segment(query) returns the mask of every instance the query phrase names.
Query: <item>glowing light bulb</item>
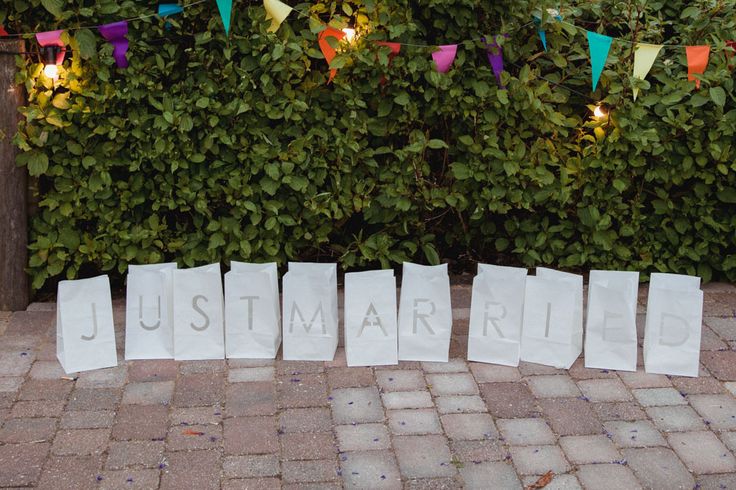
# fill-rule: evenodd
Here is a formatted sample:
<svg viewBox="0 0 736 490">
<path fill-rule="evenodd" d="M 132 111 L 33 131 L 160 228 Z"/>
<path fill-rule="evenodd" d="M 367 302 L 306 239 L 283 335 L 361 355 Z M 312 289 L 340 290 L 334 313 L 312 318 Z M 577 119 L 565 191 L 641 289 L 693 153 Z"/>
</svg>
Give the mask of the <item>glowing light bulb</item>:
<svg viewBox="0 0 736 490">
<path fill-rule="evenodd" d="M 353 28 L 343 28 L 341 32 L 345 33 L 345 38 L 348 43 L 352 44 L 352 43 L 356 36 L 356 30 Z"/>
<path fill-rule="evenodd" d="M 45 76 L 53 80 L 58 80 L 59 76 L 58 65 L 54 64 L 46 64 L 43 71 L 44 71 Z"/>
<path fill-rule="evenodd" d="M 603 106 L 597 105 L 599 106 L 596 106 L 593 113 L 595 118 L 600 119 L 604 118 L 608 115 L 607 114 L 602 107 Z"/>
</svg>

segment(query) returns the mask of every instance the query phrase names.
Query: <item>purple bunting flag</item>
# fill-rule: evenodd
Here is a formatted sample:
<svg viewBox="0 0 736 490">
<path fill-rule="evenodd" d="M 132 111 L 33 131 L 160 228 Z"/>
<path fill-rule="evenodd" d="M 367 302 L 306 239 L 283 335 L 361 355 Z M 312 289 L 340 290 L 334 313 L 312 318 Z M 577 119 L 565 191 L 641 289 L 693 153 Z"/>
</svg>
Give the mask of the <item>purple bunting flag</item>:
<svg viewBox="0 0 736 490">
<path fill-rule="evenodd" d="M 129 65 L 126 56 L 129 45 L 129 43 L 125 36 L 128 34 L 128 25 L 127 21 L 121 21 L 104 25 L 98 27 L 100 34 L 109 42 L 113 45 L 113 56 L 119 68 L 125 68 Z"/>
<path fill-rule="evenodd" d="M 501 74 L 504 70 L 503 57 L 503 48 L 498 42 L 499 36 L 508 37 L 508 34 L 496 35 L 491 43 L 486 42 L 486 38 L 482 38 L 482 40 L 486 46 L 487 55 L 488 59 L 498 83 L 501 88 L 505 89 L 501 82 Z"/>
</svg>

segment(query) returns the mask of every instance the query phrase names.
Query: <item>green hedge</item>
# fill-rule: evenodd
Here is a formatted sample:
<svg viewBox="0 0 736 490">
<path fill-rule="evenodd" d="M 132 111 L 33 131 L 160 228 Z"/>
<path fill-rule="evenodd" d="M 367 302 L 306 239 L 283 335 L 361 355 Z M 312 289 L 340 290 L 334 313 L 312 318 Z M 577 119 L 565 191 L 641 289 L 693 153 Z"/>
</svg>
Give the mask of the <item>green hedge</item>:
<svg viewBox="0 0 736 490">
<path fill-rule="evenodd" d="M 103 270 L 119 277 L 129 264 L 174 260 L 185 266 L 232 260 L 336 260 L 345 268 L 388 267 L 406 260 L 453 263 L 457 269 L 469 269 L 476 260 L 533 266 L 545 264 L 567 269 L 626 268 L 736 279 L 734 130 L 736 125 L 733 73 L 728 65 L 724 41 L 735 37 L 736 9 L 733 1 L 574 1 L 561 7 L 566 21 L 613 36 L 653 43 L 712 44 L 711 60 L 699 91 L 687 80 L 684 50 L 664 49 L 645 82 L 632 82 L 633 50 L 615 41 L 597 92 L 590 93 L 590 69 L 584 33 L 544 17 L 550 52 L 544 53 L 530 18 L 535 9 L 557 6 L 557 2 L 443 0 L 319 2 L 297 5 L 340 28 L 350 19 L 367 33 L 333 62 L 341 68 L 333 84 L 326 85 L 328 69 L 315 40 L 320 24 L 292 13 L 276 34 L 268 33 L 261 2 L 236 2 L 230 38 L 226 40 L 214 1 L 198 5 L 171 19 L 170 31 L 156 16 L 130 23 L 130 68 L 115 70 L 109 45 L 90 29 L 73 30 L 64 75 L 54 91 L 35 59 L 18 61 L 29 99 L 15 140 L 22 152 L 17 160 L 39 178 L 40 208 L 32 220 L 30 269 L 34 288 Z M 147 12 L 133 1 L 17 0 L 5 3 L 4 24 L 11 30 L 42 30 L 115 21 Z M 431 63 L 431 49 L 405 46 L 388 67 L 387 51 L 370 42 L 379 38 L 411 43 L 462 43 L 450 74 L 436 74 Z M 502 79 L 508 90 L 498 89 L 478 37 L 509 31 L 504 48 L 508 72 Z M 601 98 L 611 109 L 611 121 L 593 122 L 589 105 Z M 642 88 L 638 101 L 632 101 L 632 83 Z"/>
</svg>

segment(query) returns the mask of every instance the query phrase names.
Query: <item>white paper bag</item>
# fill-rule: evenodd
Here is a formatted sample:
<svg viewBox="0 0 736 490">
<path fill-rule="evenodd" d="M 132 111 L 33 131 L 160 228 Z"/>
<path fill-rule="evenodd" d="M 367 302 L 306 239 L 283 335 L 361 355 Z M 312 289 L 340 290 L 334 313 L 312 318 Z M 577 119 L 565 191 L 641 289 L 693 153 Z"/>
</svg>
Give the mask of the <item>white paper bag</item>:
<svg viewBox="0 0 736 490">
<path fill-rule="evenodd" d="M 559 368 L 569 369 L 582 351 L 583 339 L 583 276 L 537 267 L 536 276 L 527 278 L 526 283 L 520 358 L 524 361 L 547 365 Z"/>
<path fill-rule="evenodd" d="M 392 270 L 380 270 L 345 274 L 345 304 L 344 308 L 345 328 L 345 347 L 348 366 L 392 365 L 398 362 L 396 281 Z"/>
<path fill-rule="evenodd" d="M 117 366 L 117 357 L 110 285 L 108 275 L 93 278 L 59 282 L 58 287 L 56 327 L 57 331 L 57 357 L 66 373 L 70 373 Z"/>
<path fill-rule="evenodd" d="M 589 279 L 587 316 L 585 338 L 585 367 L 590 368 L 636 371 L 637 353 L 636 310 L 639 272 L 611 271 L 592 270 Z"/>
<path fill-rule="evenodd" d="M 174 357 L 173 334 L 173 270 L 177 268 L 177 263 L 166 263 L 147 265 L 128 265 L 126 305 L 125 359 L 165 359 Z"/>
<path fill-rule="evenodd" d="M 337 269 L 336 264 L 298 263 L 288 263 L 289 271 L 283 276 L 283 360 L 314 360 L 325 361 L 333 359 L 338 343 L 338 334 Z"/>
<path fill-rule="evenodd" d="M 174 270 L 174 340 L 175 360 L 194 360 L 223 359 L 225 354 L 224 345 L 224 311 L 222 282 L 219 263 L 195 268 Z"/>
<path fill-rule="evenodd" d="M 525 268 L 506 267 L 483 264 L 478 264 L 478 273 L 473 282 L 468 342 L 468 360 L 512 366 L 519 366 L 520 346 L 525 288 L 527 272 Z"/>
<path fill-rule="evenodd" d="M 225 274 L 225 310 L 226 354 L 228 358 L 259 358 L 274 359 L 277 355 L 281 340 L 280 308 L 277 263 L 253 264 L 232 261 L 231 271 Z"/>
<path fill-rule="evenodd" d="M 403 268 L 399 313 L 399 359 L 403 360 L 448 362 L 452 323 L 452 313 L 449 278 L 446 264 L 435 266 L 426 266 L 405 262 Z"/>
<path fill-rule="evenodd" d="M 646 373 L 653 373 L 697 377 L 699 373 L 699 364 L 703 303 L 703 293 L 700 289 L 700 278 L 696 277 L 672 274 L 652 273 L 650 280 L 646 319 L 644 345 L 644 360 Z"/>
</svg>

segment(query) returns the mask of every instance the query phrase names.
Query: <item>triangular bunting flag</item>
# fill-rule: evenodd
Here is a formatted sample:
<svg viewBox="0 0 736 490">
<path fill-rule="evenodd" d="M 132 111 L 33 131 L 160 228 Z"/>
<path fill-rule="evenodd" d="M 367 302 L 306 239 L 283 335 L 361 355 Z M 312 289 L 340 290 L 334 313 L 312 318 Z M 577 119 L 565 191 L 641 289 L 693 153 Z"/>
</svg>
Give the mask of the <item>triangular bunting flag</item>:
<svg viewBox="0 0 736 490">
<path fill-rule="evenodd" d="M 4 37 L 9 35 L 7 31 L 5 30 L 4 26 L 1 26 L 0 24 L 0 37 Z"/>
<path fill-rule="evenodd" d="M 217 0 L 217 4 L 218 8 L 223 24 L 225 31 L 229 36 L 229 31 L 231 22 L 232 8 L 232 0 Z"/>
<path fill-rule="evenodd" d="M 490 43 L 486 42 L 485 38 L 482 39 L 486 46 L 488 60 L 491 66 L 498 83 L 502 88 L 506 88 L 501 83 L 501 74 L 504 68 L 503 61 L 503 53 L 502 46 L 498 42 L 498 36 L 495 36 L 494 40 Z M 507 35 L 503 36 L 507 38 Z"/>
<path fill-rule="evenodd" d="M 268 29 L 269 32 L 273 32 L 277 31 L 282 22 L 286 19 L 293 9 L 288 5 L 278 0 L 264 0 L 264 8 L 266 11 L 266 19 L 271 19 L 271 25 Z"/>
<path fill-rule="evenodd" d="M 318 38 L 318 42 L 321 50 L 325 58 L 329 65 L 336 55 L 336 51 L 328 42 L 327 38 L 332 37 L 336 38 L 339 41 L 343 39 L 346 34 L 342 31 L 328 25 L 324 30 L 319 33 Z M 337 72 L 337 69 L 330 69 L 330 75 L 327 83 L 329 84 L 334 78 Z"/>
<path fill-rule="evenodd" d="M 377 41 L 376 44 L 382 46 L 390 48 L 390 51 L 388 55 L 388 62 L 389 66 L 394 57 L 400 53 L 401 44 L 395 42 Z"/>
<path fill-rule="evenodd" d="M 55 46 L 64 47 L 64 44 L 61 40 L 61 35 L 63 32 L 63 30 L 56 30 L 54 31 L 40 32 L 35 35 L 39 45 L 43 47 L 48 46 Z"/>
<path fill-rule="evenodd" d="M 453 44 L 451 45 L 444 45 L 438 46 L 438 50 L 432 53 L 432 57 L 435 63 L 437 71 L 443 73 L 447 73 L 451 67 L 456 56 L 458 44 Z"/>
<path fill-rule="evenodd" d="M 546 31 L 540 27 L 542 19 L 541 14 L 538 10 L 537 12 L 533 14 L 533 22 L 537 27 L 537 31 L 543 46 L 545 53 L 547 50 L 547 46 Z M 547 13 L 551 16 L 558 21 L 562 21 L 563 17 L 558 10 L 549 8 L 551 9 L 547 9 Z"/>
<path fill-rule="evenodd" d="M 695 81 L 696 87 L 700 89 L 700 80 L 693 76 L 696 74 L 704 74 L 709 59 L 710 45 L 705 45 L 703 46 L 686 46 L 686 52 L 688 68 L 688 81 Z"/>
<path fill-rule="evenodd" d="M 126 68 L 128 64 L 126 53 L 129 47 L 129 43 L 125 36 L 128 34 L 128 24 L 126 20 L 99 26 L 98 29 L 103 38 L 104 38 L 113 45 L 113 58 L 115 59 L 116 65 L 120 68 Z"/>
<path fill-rule="evenodd" d="M 634 77 L 644 80 L 646 77 L 663 46 L 642 43 L 638 43 L 635 48 L 633 74 Z M 639 89 L 635 85 L 633 88 L 633 97 L 635 101 L 637 99 Z"/>
<path fill-rule="evenodd" d="M 389 67 L 394 57 L 400 53 L 401 45 L 400 43 L 382 41 L 378 41 L 375 43 L 381 46 L 390 48 L 390 51 L 388 55 L 388 65 Z M 386 82 L 386 76 L 382 75 L 379 83 L 383 86 Z"/>
<path fill-rule="evenodd" d="M 183 12 L 183 8 L 177 4 L 159 4 L 157 13 L 159 17 L 165 17 L 181 13 Z"/>
<path fill-rule="evenodd" d="M 595 91 L 601 74 L 605 65 L 612 42 L 613 38 L 604 35 L 589 31 L 587 31 L 587 36 L 588 40 L 592 70 L 592 85 L 593 91 Z"/>
<path fill-rule="evenodd" d="M 535 15 L 533 18 L 533 22 L 537 27 L 537 31 L 545 52 L 547 51 L 546 31 L 540 28 L 541 24 L 541 18 Z"/>
</svg>

